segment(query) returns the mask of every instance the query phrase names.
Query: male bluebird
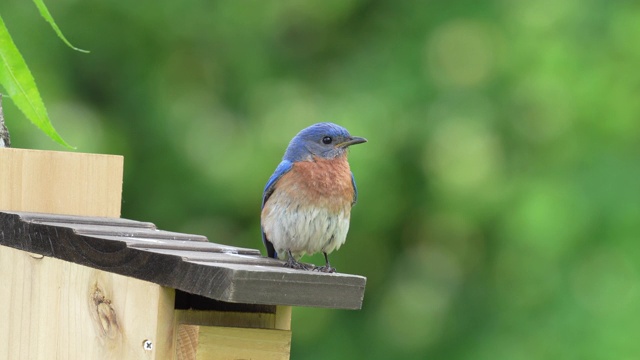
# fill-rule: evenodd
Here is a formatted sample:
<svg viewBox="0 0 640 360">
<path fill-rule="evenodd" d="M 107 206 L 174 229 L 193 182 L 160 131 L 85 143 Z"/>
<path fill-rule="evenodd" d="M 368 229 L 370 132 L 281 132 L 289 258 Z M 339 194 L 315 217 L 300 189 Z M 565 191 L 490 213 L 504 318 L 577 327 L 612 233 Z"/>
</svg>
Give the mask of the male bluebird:
<svg viewBox="0 0 640 360">
<path fill-rule="evenodd" d="M 286 259 L 285 267 L 308 270 L 312 269 L 324 272 L 335 272 L 328 261 L 328 254 L 337 249 L 345 242 L 349 226 L 350 212 L 357 199 L 357 188 L 347 160 L 347 148 L 351 145 L 365 143 L 366 139 L 350 135 L 346 129 L 333 123 L 317 123 L 300 131 L 289 143 L 282 161 L 267 182 L 263 193 L 261 219 L 262 237 L 269 257 Z M 298 261 L 304 254 L 312 254 L 322 251 L 327 265 L 320 267 L 311 267 Z"/>
</svg>

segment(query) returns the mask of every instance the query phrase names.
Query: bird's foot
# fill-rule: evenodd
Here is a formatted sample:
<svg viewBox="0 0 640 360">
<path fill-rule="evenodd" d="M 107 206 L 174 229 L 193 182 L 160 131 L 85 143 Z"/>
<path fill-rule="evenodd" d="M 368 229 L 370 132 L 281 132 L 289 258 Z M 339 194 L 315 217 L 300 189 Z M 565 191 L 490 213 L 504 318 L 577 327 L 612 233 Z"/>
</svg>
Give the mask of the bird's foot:
<svg viewBox="0 0 640 360">
<path fill-rule="evenodd" d="M 327 253 L 323 251 L 324 259 L 325 257 L 325 263 L 327 263 L 323 266 L 314 266 L 313 270 L 316 271 L 326 273 L 335 273 L 336 269 L 332 267 L 331 266 L 328 258 L 328 254 Z"/>
<path fill-rule="evenodd" d="M 288 268 L 300 270 L 312 270 L 316 267 L 315 266 L 296 261 L 293 257 L 288 257 L 287 261 L 285 262 L 283 266 Z"/>
<path fill-rule="evenodd" d="M 326 266 L 314 266 L 313 271 L 316 271 L 326 273 L 335 273 L 336 271 L 336 269 L 328 265 L 324 265 Z"/>
</svg>

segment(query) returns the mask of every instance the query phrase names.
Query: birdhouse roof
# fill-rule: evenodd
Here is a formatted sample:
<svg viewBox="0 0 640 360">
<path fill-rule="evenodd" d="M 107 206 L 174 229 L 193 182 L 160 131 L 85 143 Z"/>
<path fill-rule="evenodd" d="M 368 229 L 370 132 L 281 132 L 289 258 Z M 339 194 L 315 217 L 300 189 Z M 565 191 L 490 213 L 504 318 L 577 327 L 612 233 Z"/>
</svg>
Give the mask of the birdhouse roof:
<svg viewBox="0 0 640 360">
<path fill-rule="evenodd" d="M 159 230 L 153 223 L 117 218 L 91 217 L 0 211 L 0 245 L 7 246 L 147 281 L 188 293 L 223 302 L 268 305 L 287 305 L 350 309 L 358 309 L 362 307 L 366 277 L 338 273 L 330 274 L 284 268 L 281 261 L 262 257 L 258 250 L 224 245 L 209 242 L 205 236 Z"/>
</svg>

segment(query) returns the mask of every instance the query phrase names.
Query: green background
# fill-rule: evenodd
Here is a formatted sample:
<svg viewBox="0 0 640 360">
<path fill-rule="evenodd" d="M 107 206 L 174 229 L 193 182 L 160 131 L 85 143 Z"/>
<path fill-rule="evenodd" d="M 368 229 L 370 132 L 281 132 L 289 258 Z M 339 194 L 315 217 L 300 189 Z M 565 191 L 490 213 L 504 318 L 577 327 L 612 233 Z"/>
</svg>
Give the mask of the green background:
<svg viewBox="0 0 640 360">
<path fill-rule="evenodd" d="M 360 191 L 347 243 L 330 258 L 339 271 L 367 276 L 368 282 L 362 311 L 294 308 L 292 359 L 637 359 L 640 355 L 640 185 L 640 2 L 603 0 L 398 1 L 335 0 L 323 1 L 193 1 L 70 0 L 48 1 L 50 11 L 71 43 L 92 53 L 73 52 L 60 41 L 32 4 L 24 0 L 1 0 L 0 13 L 34 75 L 55 127 L 78 151 L 125 155 L 125 170 L 122 217 L 154 222 L 162 229 L 203 234 L 214 242 L 262 249 L 259 222 L 261 190 L 296 132 L 314 122 L 333 121 L 370 140 L 351 149 L 350 160 Z M 63 150 L 35 128 L 5 99 L 5 113 L 14 147 Z M 320 255 L 305 260 L 322 264 Z"/>
</svg>

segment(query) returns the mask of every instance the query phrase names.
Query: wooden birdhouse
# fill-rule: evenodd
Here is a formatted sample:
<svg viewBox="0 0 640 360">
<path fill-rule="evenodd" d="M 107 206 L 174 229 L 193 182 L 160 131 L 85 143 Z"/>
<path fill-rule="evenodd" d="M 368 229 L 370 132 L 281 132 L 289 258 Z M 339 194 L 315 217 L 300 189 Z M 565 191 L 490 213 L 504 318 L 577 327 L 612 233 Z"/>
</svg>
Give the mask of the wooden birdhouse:
<svg viewBox="0 0 640 360">
<path fill-rule="evenodd" d="M 0 148 L 0 359 L 288 359 L 290 350 L 292 305 L 343 309 L 360 309 L 362 304 L 366 279 L 360 276 L 292 270 L 283 267 L 280 261 L 261 257 L 260 251 L 213 243 L 203 236 L 159 230 L 151 223 L 120 218 L 123 166 L 123 158 L 118 156 Z"/>
</svg>

